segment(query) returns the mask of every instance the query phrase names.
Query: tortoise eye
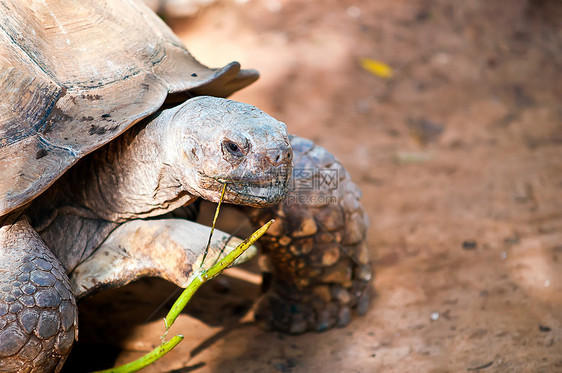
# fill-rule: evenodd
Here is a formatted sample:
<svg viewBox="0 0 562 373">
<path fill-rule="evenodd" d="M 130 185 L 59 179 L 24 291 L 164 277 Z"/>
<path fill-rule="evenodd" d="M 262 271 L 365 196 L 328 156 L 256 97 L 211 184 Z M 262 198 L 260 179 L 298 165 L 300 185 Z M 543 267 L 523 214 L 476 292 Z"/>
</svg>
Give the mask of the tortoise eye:
<svg viewBox="0 0 562 373">
<path fill-rule="evenodd" d="M 229 143 L 227 144 L 229 151 L 234 152 L 239 152 L 239 149 L 237 145 L 233 143 Z"/>
<path fill-rule="evenodd" d="M 232 155 L 237 156 L 235 157 L 240 157 L 244 156 L 244 153 L 239 145 L 229 140 L 225 140 L 223 143 L 223 147 Z"/>
</svg>

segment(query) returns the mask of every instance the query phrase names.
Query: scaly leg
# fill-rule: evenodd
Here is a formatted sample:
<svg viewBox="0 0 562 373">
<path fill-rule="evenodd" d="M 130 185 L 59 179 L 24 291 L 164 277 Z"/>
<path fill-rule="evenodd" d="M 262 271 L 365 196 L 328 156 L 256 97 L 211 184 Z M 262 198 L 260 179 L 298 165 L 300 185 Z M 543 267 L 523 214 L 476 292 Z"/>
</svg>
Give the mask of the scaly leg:
<svg viewBox="0 0 562 373">
<path fill-rule="evenodd" d="M 15 223 L 3 225 L 0 229 L 0 372 L 44 372 L 59 371 L 71 349 L 78 332 L 77 313 L 76 303 L 71 291 L 68 277 L 60 263 L 25 219 L 21 219 Z"/>
<path fill-rule="evenodd" d="M 322 331 L 337 326 L 343 326 L 350 322 L 352 309 L 356 309 L 359 314 L 365 313 L 368 305 L 372 273 L 366 241 L 367 217 L 359 202 L 361 193 L 341 164 L 326 150 L 303 138 L 292 136 L 291 141 L 294 154 L 294 165 L 292 189 L 283 203 L 270 208 L 260 209 L 245 209 L 252 222 L 259 226 L 273 217 L 277 220 L 259 242 L 266 257 L 265 263 L 271 273 L 271 283 L 268 291 L 260 303 L 256 316 L 272 328 L 292 333 L 300 333 L 310 330 Z"/>
</svg>

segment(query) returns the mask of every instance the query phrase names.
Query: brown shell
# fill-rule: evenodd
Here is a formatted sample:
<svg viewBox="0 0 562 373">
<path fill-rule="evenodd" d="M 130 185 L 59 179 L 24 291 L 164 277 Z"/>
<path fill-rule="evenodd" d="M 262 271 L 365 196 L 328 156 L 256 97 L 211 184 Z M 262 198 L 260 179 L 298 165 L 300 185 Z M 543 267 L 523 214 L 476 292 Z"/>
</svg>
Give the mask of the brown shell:
<svg viewBox="0 0 562 373">
<path fill-rule="evenodd" d="M 46 2 L 30 0 L 0 0 L 0 216 L 24 205 L 46 189 L 80 158 L 115 138 L 135 123 L 159 109 L 170 93 L 182 98 L 192 95 L 211 95 L 224 97 L 256 80 L 258 75 L 256 71 L 241 71 L 238 63 L 234 62 L 220 69 L 210 69 L 196 61 L 172 32 L 157 16 L 140 1 L 130 0 L 65 0 Z"/>
</svg>

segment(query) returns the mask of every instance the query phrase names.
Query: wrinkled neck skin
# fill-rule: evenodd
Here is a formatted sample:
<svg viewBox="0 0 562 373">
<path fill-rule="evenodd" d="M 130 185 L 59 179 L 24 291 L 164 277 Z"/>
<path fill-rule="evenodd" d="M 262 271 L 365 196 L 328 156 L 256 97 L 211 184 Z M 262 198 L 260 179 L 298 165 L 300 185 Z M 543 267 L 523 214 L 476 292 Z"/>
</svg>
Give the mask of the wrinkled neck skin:
<svg viewBox="0 0 562 373">
<path fill-rule="evenodd" d="M 127 132 L 82 161 L 69 175 L 71 179 L 63 184 L 67 197 L 76 205 L 85 207 L 104 220 L 115 222 L 121 222 L 135 218 L 147 218 L 163 214 L 201 197 L 214 202 L 218 202 L 224 182 L 228 184 L 224 202 L 254 206 L 268 206 L 280 201 L 286 193 L 292 165 L 292 153 L 286 131 L 286 126 L 253 106 L 229 100 L 210 97 L 199 97 L 189 100 L 181 105 L 165 110 L 135 125 Z"/>
<path fill-rule="evenodd" d="M 183 182 L 175 177 L 170 160 L 166 159 L 167 148 L 176 144 L 169 144 L 168 139 L 173 137 L 163 135 L 173 133 L 174 129 L 170 127 L 170 119 L 178 108 L 173 108 L 164 111 L 145 123 L 140 123 L 121 136 L 80 163 L 71 176 L 73 181 L 64 185 L 71 188 L 66 191 L 75 203 L 88 209 L 104 220 L 120 222 L 135 218 L 146 218 L 163 214 L 198 198 L 186 189 Z"/>
</svg>

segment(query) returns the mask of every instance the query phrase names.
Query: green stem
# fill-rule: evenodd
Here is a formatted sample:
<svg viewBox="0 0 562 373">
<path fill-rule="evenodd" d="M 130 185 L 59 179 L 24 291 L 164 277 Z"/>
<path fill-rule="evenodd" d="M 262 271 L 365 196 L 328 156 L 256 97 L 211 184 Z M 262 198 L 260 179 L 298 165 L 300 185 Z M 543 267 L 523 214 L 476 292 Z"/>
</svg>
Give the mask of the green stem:
<svg viewBox="0 0 562 373">
<path fill-rule="evenodd" d="M 263 235 L 274 221 L 273 219 L 272 219 L 257 230 L 221 260 L 217 263 L 207 270 L 203 270 L 193 278 L 193 279 L 178 298 L 172 307 L 165 319 L 166 332 L 169 329 L 191 298 L 202 284 L 211 279 L 217 275 L 241 255 Z"/>
<path fill-rule="evenodd" d="M 166 333 L 192 297 L 202 284 L 214 277 L 230 265 L 263 235 L 274 221 L 273 218 L 257 230 L 221 260 L 217 263 L 207 270 L 203 270 L 193 278 L 174 304 L 165 319 Z M 142 357 L 132 362 L 116 368 L 94 372 L 92 373 L 128 373 L 135 372 L 149 365 L 155 361 L 161 358 L 175 347 L 184 338 L 181 334 L 173 337 L 170 341 L 162 343 L 161 345 Z"/>
<path fill-rule="evenodd" d="M 176 335 L 169 341 L 162 344 L 147 354 L 136 360 L 116 368 L 93 372 L 94 373 L 128 373 L 135 372 L 141 369 L 146 367 L 162 357 L 170 351 L 179 343 L 185 338 L 181 335 Z"/>
</svg>

